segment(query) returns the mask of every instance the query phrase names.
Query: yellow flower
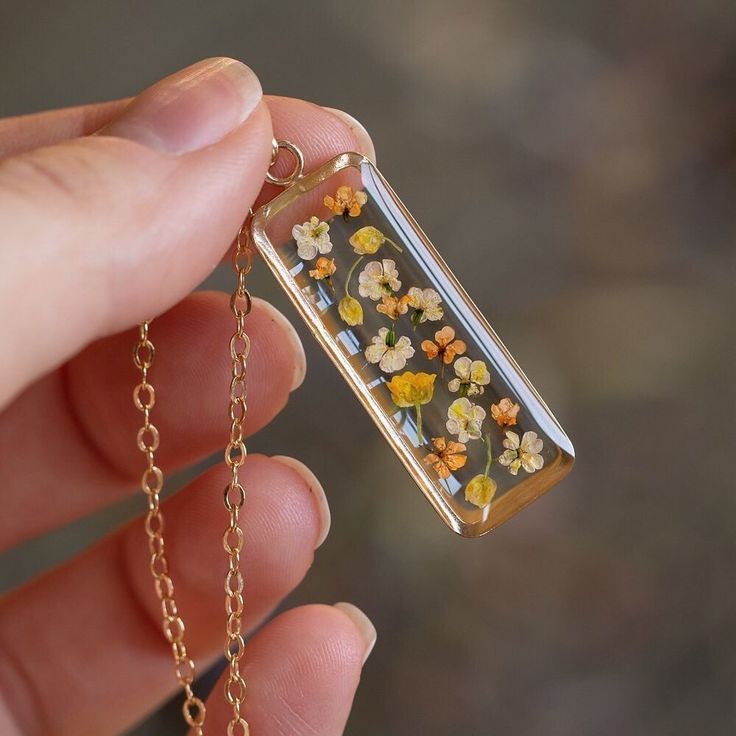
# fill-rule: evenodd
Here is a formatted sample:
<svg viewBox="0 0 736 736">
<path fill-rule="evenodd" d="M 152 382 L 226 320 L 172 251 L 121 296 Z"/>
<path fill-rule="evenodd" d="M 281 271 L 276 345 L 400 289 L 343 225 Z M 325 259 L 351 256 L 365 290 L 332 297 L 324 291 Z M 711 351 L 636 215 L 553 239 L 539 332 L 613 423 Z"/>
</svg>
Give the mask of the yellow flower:
<svg viewBox="0 0 736 736">
<path fill-rule="evenodd" d="M 349 216 L 356 217 L 360 215 L 362 206 L 366 204 L 368 197 L 363 191 L 355 191 L 348 185 L 338 187 L 334 197 L 328 195 L 323 198 L 324 205 L 330 209 L 336 215 L 342 215 L 347 220 Z"/>
<path fill-rule="evenodd" d="M 466 345 L 463 340 L 455 339 L 455 331 L 451 326 L 446 326 L 435 333 L 435 341 L 425 340 L 421 343 L 421 348 L 426 354 L 428 359 L 432 360 L 439 356 L 445 365 L 451 364 L 457 355 L 462 355 L 466 350 Z"/>
<path fill-rule="evenodd" d="M 494 421 L 502 428 L 506 426 L 511 426 L 517 424 L 517 415 L 521 406 L 517 403 L 513 403 L 511 399 L 507 398 L 502 398 L 498 404 L 491 404 L 491 415 Z"/>
<path fill-rule="evenodd" d="M 345 296 L 338 304 L 338 311 L 339 315 L 344 322 L 351 326 L 360 325 L 363 323 L 363 310 L 358 300 L 350 296 Z"/>
<path fill-rule="evenodd" d="M 490 504 L 497 490 L 497 483 L 487 475 L 479 474 L 472 478 L 468 483 L 465 489 L 465 500 L 475 505 L 480 508 L 484 508 Z"/>
<path fill-rule="evenodd" d="M 432 399 L 436 374 L 429 374 L 421 372 L 417 373 L 407 371 L 402 374 L 394 376 L 387 384 L 395 404 L 400 407 L 404 408 L 427 404 Z"/>
<path fill-rule="evenodd" d="M 392 295 L 384 295 L 382 298 L 382 303 L 376 306 L 377 311 L 386 315 L 392 320 L 398 319 L 400 315 L 405 314 L 408 310 L 407 296 L 405 296 L 398 298 Z"/>
<path fill-rule="evenodd" d="M 363 255 L 376 253 L 381 246 L 386 242 L 386 237 L 376 228 L 372 226 L 366 226 L 356 231 L 349 239 L 350 244 L 358 254 Z"/>
<path fill-rule="evenodd" d="M 416 411 L 417 445 L 422 445 L 424 441 L 422 433 L 422 417 L 421 406 L 430 402 L 433 395 L 436 374 L 429 374 L 421 372 L 417 373 L 407 371 L 402 374 L 394 377 L 387 384 L 394 402 L 398 406 L 403 408 L 414 407 Z"/>
<path fill-rule="evenodd" d="M 336 267 L 334 259 L 329 259 L 323 256 L 316 261 L 314 269 L 309 271 L 309 275 L 316 280 L 329 280 L 331 276 L 335 273 Z"/>
<path fill-rule="evenodd" d="M 466 447 L 464 444 L 452 441 L 447 442 L 445 437 L 432 438 L 434 450 L 424 457 L 424 462 L 431 465 L 441 479 L 447 479 L 452 473 L 465 465 L 468 457 L 464 454 Z"/>
</svg>

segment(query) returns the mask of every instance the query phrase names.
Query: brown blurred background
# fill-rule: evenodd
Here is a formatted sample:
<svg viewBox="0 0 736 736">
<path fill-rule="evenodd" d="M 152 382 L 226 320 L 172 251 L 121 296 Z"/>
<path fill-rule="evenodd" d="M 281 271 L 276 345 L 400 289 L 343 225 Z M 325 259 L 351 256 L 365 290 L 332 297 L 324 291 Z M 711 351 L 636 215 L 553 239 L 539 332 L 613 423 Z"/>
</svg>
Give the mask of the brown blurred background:
<svg viewBox="0 0 736 736">
<path fill-rule="evenodd" d="M 361 119 L 374 137 L 381 166 L 570 433 L 579 457 L 573 476 L 514 520 L 480 542 L 457 539 L 439 521 L 301 324 L 310 364 L 308 379 L 278 420 L 251 442 L 255 449 L 303 458 L 324 481 L 333 513 L 333 530 L 307 580 L 287 604 L 346 599 L 363 606 L 379 628 L 379 643 L 368 663 L 347 731 L 348 735 L 519 736 L 733 734 L 736 727 L 736 588 L 734 584 L 736 488 L 733 479 L 736 187 L 736 4 L 731 0 L 530 0 L 318 1 L 3 2 L 0 6 L 0 116 L 133 94 L 162 75 L 207 55 L 233 55 L 253 66 L 268 92 L 297 96 L 345 109 Z M 137 498 L 3 556 L 0 582 L 6 589 L 72 554 L 142 508 Z M 178 705 L 169 705 L 132 734 L 180 734 Z M 253 288 L 297 318 L 262 266 Z M 333 444 L 330 453 L 303 429 L 308 416 Z M 211 282 L 226 289 L 230 274 L 221 273 Z M 478 269 L 480 254 L 493 265 Z"/>
</svg>

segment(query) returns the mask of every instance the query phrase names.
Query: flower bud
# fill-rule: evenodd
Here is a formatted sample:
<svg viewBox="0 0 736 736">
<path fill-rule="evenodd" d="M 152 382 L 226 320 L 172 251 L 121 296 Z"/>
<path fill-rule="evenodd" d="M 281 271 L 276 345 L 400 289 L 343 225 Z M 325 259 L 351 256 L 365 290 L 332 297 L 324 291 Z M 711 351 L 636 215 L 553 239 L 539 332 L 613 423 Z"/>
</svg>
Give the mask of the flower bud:
<svg viewBox="0 0 736 736">
<path fill-rule="evenodd" d="M 347 324 L 351 326 L 360 325 L 363 323 L 363 310 L 361 305 L 358 300 L 350 296 L 345 296 L 338 304 L 338 312 L 342 320 Z"/>
<path fill-rule="evenodd" d="M 484 508 L 490 504 L 497 490 L 497 483 L 489 477 L 483 474 L 479 474 L 472 478 L 468 483 L 465 489 L 465 500 L 475 505 L 480 508 Z"/>
</svg>

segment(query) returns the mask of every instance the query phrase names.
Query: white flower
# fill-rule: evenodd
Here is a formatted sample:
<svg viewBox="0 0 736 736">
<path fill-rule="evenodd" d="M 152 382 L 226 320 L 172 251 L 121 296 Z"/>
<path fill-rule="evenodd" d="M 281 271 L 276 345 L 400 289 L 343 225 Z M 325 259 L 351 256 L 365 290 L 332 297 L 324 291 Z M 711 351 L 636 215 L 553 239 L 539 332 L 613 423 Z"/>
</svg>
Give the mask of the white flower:
<svg viewBox="0 0 736 736">
<path fill-rule="evenodd" d="M 543 442 L 534 431 L 526 431 L 520 440 L 519 435 L 512 431 L 507 431 L 503 445 L 506 449 L 498 459 L 500 464 L 507 467 L 511 475 L 516 475 L 521 467 L 530 474 L 543 467 L 544 461 L 540 454 L 543 447 Z"/>
<path fill-rule="evenodd" d="M 415 325 L 428 321 L 436 321 L 441 319 L 443 315 L 443 310 L 440 305 L 441 299 L 440 295 L 434 289 L 428 288 L 423 290 L 417 287 L 412 287 L 407 291 L 408 303 L 415 310 L 412 316 L 412 320 Z"/>
<path fill-rule="evenodd" d="M 490 374 L 484 362 L 479 360 L 472 361 L 467 357 L 461 357 L 456 360 L 454 364 L 454 368 L 457 378 L 452 379 L 448 384 L 448 389 L 452 392 L 460 391 L 462 396 L 468 396 L 479 395 L 484 392 L 484 386 L 490 382 Z"/>
<path fill-rule="evenodd" d="M 481 426 L 486 414 L 485 410 L 479 406 L 473 404 L 465 397 L 453 401 L 448 410 L 448 420 L 446 424 L 447 430 L 452 434 L 457 435 L 459 443 L 466 443 L 471 439 L 479 439 L 481 436 Z"/>
<path fill-rule="evenodd" d="M 368 263 L 359 275 L 359 294 L 375 301 L 381 300 L 384 295 L 389 295 L 401 288 L 401 283 L 398 279 L 398 273 L 395 262 L 389 258 L 381 261 L 372 261 Z"/>
<path fill-rule="evenodd" d="M 316 216 L 312 216 L 309 220 L 301 225 L 295 225 L 292 230 L 292 236 L 295 240 L 297 245 L 297 252 L 300 258 L 307 260 L 313 259 L 318 253 L 322 254 L 329 253 L 333 248 L 329 235 L 329 224 L 325 222 L 321 222 Z"/>
<path fill-rule="evenodd" d="M 392 373 L 404 368 L 408 359 L 414 355 L 414 349 L 409 338 L 405 336 L 396 339 L 395 332 L 385 327 L 381 327 L 378 335 L 372 338 L 372 344 L 365 349 L 365 356 L 369 363 L 378 363 L 380 369 L 386 373 Z"/>
</svg>

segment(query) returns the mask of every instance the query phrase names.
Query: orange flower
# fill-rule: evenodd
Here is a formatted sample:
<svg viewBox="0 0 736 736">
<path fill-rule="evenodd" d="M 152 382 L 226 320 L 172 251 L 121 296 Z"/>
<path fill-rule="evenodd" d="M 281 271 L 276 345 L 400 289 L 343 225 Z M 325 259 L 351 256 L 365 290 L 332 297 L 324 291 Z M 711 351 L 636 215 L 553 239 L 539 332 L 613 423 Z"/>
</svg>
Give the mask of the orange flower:
<svg viewBox="0 0 736 736">
<path fill-rule="evenodd" d="M 498 404 L 491 404 L 491 417 L 495 420 L 499 427 L 504 427 L 516 425 L 517 421 L 517 415 L 520 409 L 520 405 L 511 401 L 509 398 L 502 398 Z"/>
<path fill-rule="evenodd" d="M 329 281 L 331 276 L 335 273 L 336 267 L 334 259 L 329 259 L 323 256 L 318 259 L 315 263 L 315 268 L 309 271 L 309 275 L 316 280 L 325 280 Z"/>
<path fill-rule="evenodd" d="M 349 217 L 356 217 L 360 215 L 362 206 L 367 202 L 367 195 L 362 191 L 355 191 L 349 186 L 345 185 L 338 188 L 334 197 L 329 195 L 325 196 L 323 201 L 325 206 L 329 208 L 335 215 L 342 215 L 346 221 Z"/>
<path fill-rule="evenodd" d="M 441 479 L 446 479 L 455 471 L 463 467 L 467 461 L 467 457 L 464 453 L 466 449 L 466 445 L 462 443 L 451 441 L 447 442 L 445 437 L 432 438 L 432 443 L 435 451 L 430 453 L 424 458 L 424 462 L 431 465 Z"/>
<path fill-rule="evenodd" d="M 382 303 L 376 306 L 377 311 L 386 315 L 392 320 L 398 319 L 400 315 L 405 314 L 408 310 L 408 301 L 406 296 L 399 298 L 392 295 L 384 295 L 382 298 Z"/>
<path fill-rule="evenodd" d="M 425 340 L 421 343 L 421 348 L 426 354 L 428 359 L 432 360 L 439 356 L 445 365 L 451 364 L 456 356 L 464 354 L 466 350 L 466 345 L 463 340 L 455 339 L 455 332 L 453 328 L 446 326 L 435 333 L 435 341 Z"/>
</svg>

